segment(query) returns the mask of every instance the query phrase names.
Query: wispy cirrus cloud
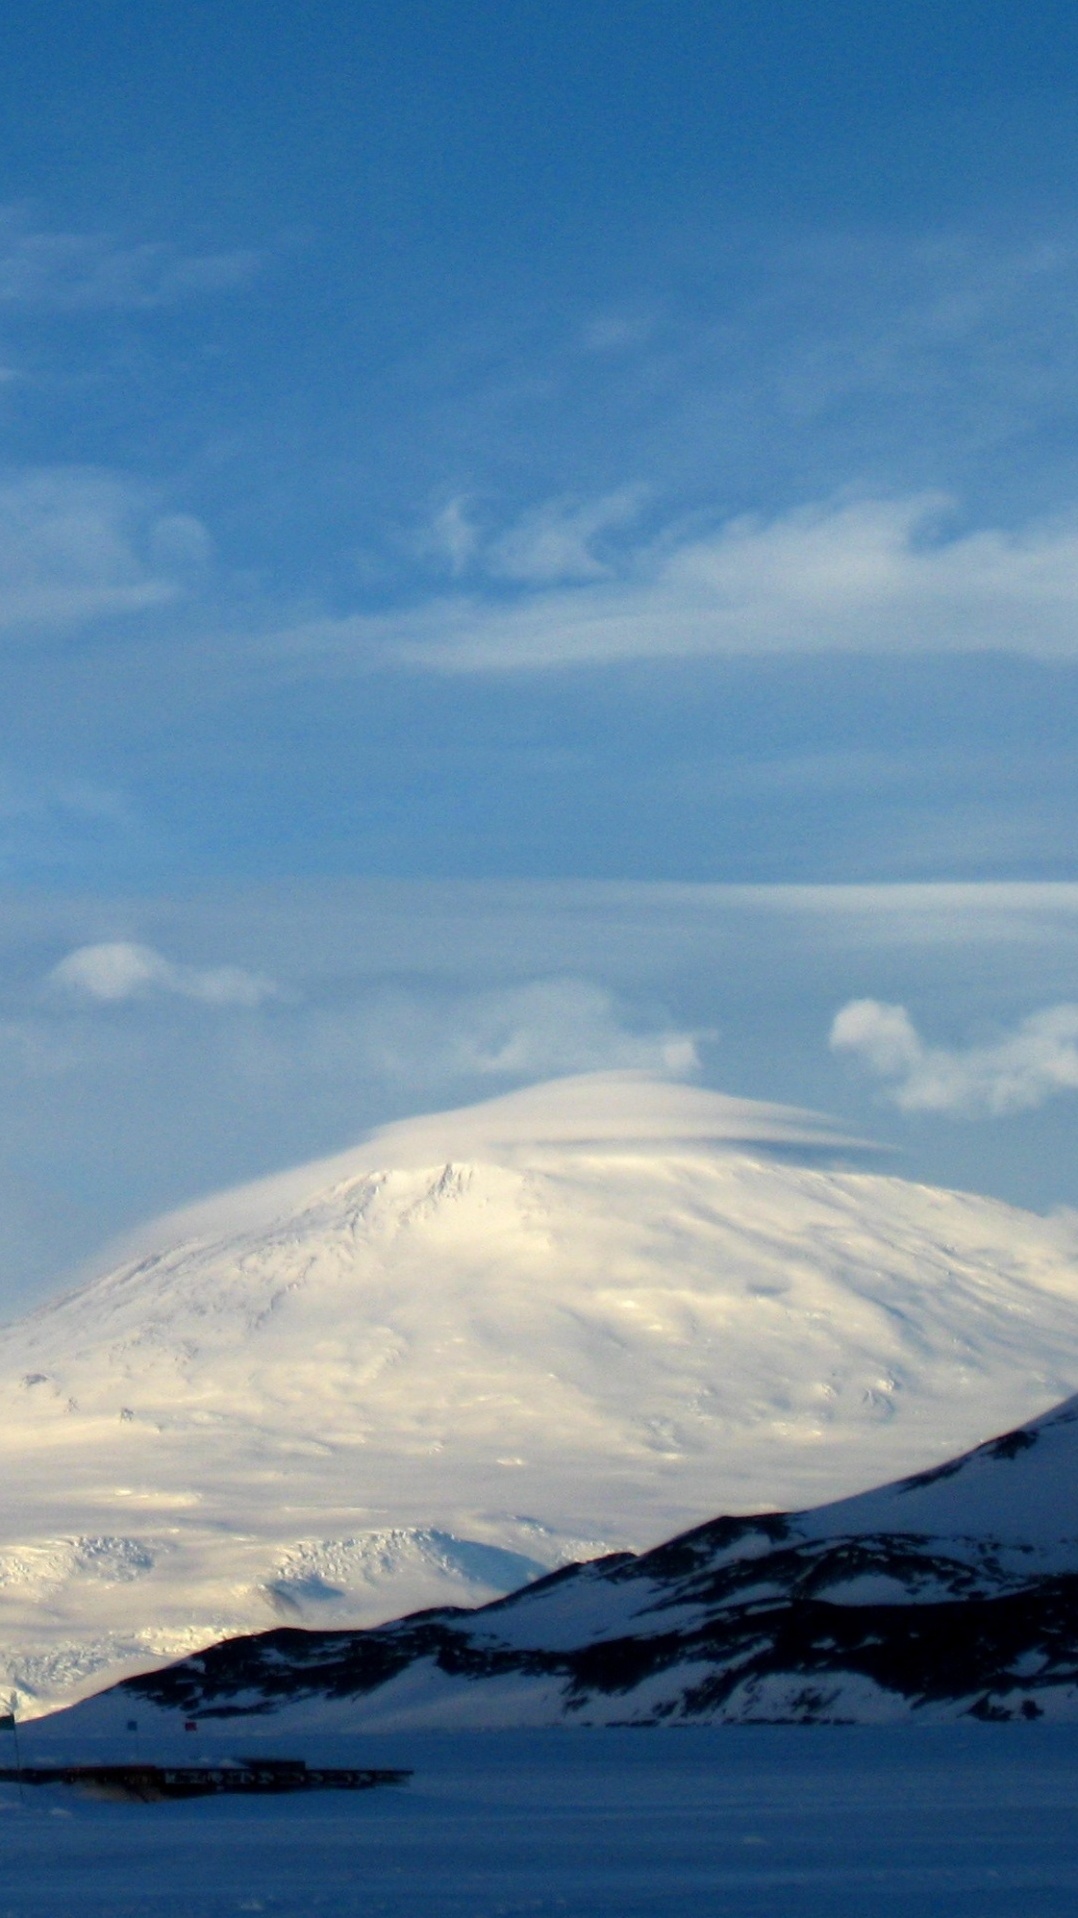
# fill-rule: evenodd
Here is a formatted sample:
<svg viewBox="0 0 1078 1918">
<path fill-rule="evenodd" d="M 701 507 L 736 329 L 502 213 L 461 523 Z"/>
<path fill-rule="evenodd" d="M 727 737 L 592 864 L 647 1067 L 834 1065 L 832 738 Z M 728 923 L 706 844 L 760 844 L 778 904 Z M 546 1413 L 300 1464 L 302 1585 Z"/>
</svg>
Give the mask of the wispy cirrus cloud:
<svg viewBox="0 0 1078 1918">
<path fill-rule="evenodd" d="M 997 1116 L 1035 1109 L 1057 1094 L 1078 1091 L 1078 1004 L 1065 1003 L 1045 1008 L 1026 1017 L 1011 1031 L 988 1043 L 955 1049 L 927 1045 L 918 1032 L 905 1006 L 865 999 L 848 1002 L 835 1017 L 830 1034 L 831 1049 L 854 1057 L 885 1084 L 887 1098 L 904 1112 L 941 1112 L 957 1116 Z"/>
<path fill-rule="evenodd" d="M 443 564 L 454 579 L 470 576 L 475 580 L 512 582 L 524 587 L 541 588 L 613 578 L 617 572 L 618 535 L 638 518 L 648 492 L 644 487 L 632 485 L 592 499 L 567 495 L 540 502 L 494 533 L 483 525 L 476 501 L 463 494 L 453 496 L 438 509 L 416 543 L 416 551 Z"/>
<path fill-rule="evenodd" d="M 198 253 L 161 241 L 126 242 L 114 234 L 45 231 L 34 228 L 23 210 L 10 207 L 0 210 L 0 307 L 61 311 L 104 309 L 145 309 L 176 304 L 189 297 L 226 291 L 250 281 L 262 265 L 262 254 L 250 248 Z"/>
<path fill-rule="evenodd" d="M 1052 660 L 1078 657 L 1078 512 L 1013 528 L 957 528 L 954 504 L 937 493 L 901 499 L 833 499 L 767 518 L 740 516 L 710 530 L 675 528 L 635 550 L 599 561 L 589 554 L 593 533 L 629 518 L 635 497 L 628 489 L 560 521 L 553 507 L 517 525 L 490 549 L 493 573 L 501 553 L 521 591 L 447 594 L 401 612 L 308 621 L 273 635 L 265 645 L 280 658 L 408 666 L 448 672 L 529 670 L 647 658 L 840 652 L 903 654 L 994 651 Z"/>
<path fill-rule="evenodd" d="M 147 611 L 175 598 L 190 575 L 204 564 L 210 551 L 210 539 L 200 521 L 188 514 L 160 514 L 148 488 L 123 476 L 93 469 L 50 467 L 0 474 L 0 632 L 80 625 L 98 618 Z"/>
<path fill-rule="evenodd" d="M 526 513 L 489 545 L 485 554 L 485 569 L 491 576 L 539 587 L 611 578 L 616 572 L 615 560 L 600 551 L 603 535 L 615 533 L 638 518 L 645 494 L 643 487 L 627 486 L 593 500 L 560 498 L 544 503 Z"/>
</svg>

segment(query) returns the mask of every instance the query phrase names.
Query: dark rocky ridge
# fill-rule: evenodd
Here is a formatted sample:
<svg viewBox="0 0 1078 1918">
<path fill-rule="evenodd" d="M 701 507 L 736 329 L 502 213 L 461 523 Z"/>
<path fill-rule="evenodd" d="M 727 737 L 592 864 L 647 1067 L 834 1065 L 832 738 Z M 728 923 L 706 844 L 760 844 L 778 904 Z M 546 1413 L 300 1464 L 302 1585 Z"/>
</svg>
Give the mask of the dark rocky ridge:
<svg viewBox="0 0 1078 1918">
<path fill-rule="evenodd" d="M 1078 1401 L 942 1467 L 864 1496 L 802 1514 L 715 1519 L 638 1556 L 623 1554 L 562 1570 L 483 1608 L 429 1610 L 368 1631 L 276 1630 L 223 1642 L 162 1670 L 129 1680 L 76 1712 L 100 1712 L 108 1700 L 196 1718 L 267 1717 L 347 1703 L 353 1725 L 460 1723 L 552 1722 L 609 1723 L 881 1720 L 907 1716 L 1078 1717 Z"/>
</svg>

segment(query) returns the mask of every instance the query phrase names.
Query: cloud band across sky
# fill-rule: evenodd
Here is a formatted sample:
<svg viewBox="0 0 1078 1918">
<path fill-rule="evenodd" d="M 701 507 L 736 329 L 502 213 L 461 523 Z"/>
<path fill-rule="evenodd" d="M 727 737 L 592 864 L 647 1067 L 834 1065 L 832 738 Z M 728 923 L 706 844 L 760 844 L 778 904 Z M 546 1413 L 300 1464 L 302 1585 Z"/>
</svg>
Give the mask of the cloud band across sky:
<svg viewBox="0 0 1078 1918">
<path fill-rule="evenodd" d="M 564 538 L 573 562 L 569 578 L 552 585 L 548 573 L 512 599 L 477 591 L 443 596 L 407 612 L 311 620 L 282 631 L 268 642 L 270 651 L 293 660 L 390 663 L 454 672 L 545 668 L 661 657 L 840 652 L 896 653 L 1003 652 L 1048 660 L 1078 657 L 1078 515 L 1066 515 L 1016 529 L 993 527 L 956 530 L 954 503 L 936 494 L 904 499 L 841 499 L 805 506 L 770 519 L 740 516 L 711 531 L 671 531 L 613 564 L 594 563 L 594 578 L 584 580 L 586 549 Z M 544 524 L 543 559 L 559 550 L 550 518 Z"/>
<path fill-rule="evenodd" d="M 549 669 L 628 660 L 802 653 L 932 654 L 994 652 L 1047 660 L 1078 659 L 1078 510 L 1019 527 L 958 527 L 955 504 L 942 496 L 818 501 L 769 518 L 741 515 L 707 531 L 677 525 L 634 544 L 625 533 L 642 493 L 630 489 L 594 504 L 553 502 L 483 542 L 453 503 L 454 556 L 469 551 L 469 576 L 458 588 L 389 612 L 318 616 L 229 641 L 230 582 L 204 573 L 211 545 L 205 528 L 190 515 L 165 515 L 150 530 L 146 559 L 135 552 L 133 521 L 149 517 L 135 485 L 113 475 L 53 470 L 10 475 L 0 483 L 0 629 L 78 626 L 97 616 L 150 611 L 182 594 L 193 566 L 216 599 L 220 654 L 271 656 L 293 668 L 392 666 L 451 673 Z M 591 537 L 613 533 L 613 545 L 596 551 Z"/>
</svg>

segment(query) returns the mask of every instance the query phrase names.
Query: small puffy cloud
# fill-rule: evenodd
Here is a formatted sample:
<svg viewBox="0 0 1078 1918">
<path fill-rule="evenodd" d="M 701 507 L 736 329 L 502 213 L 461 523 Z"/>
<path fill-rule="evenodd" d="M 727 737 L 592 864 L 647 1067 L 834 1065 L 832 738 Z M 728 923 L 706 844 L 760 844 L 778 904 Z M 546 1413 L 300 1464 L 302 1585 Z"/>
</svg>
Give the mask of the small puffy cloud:
<svg viewBox="0 0 1078 1918">
<path fill-rule="evenodd" d="M 856 1054 L 877 1074 L 884 1077 L 896 1077 L 910 1072 L 923 1056 L 924 1048 L 906 1009 L 901 1006 L 865 999 L 849 1002 L 836 1016 L 831 1027 L 830 1044 L 832 1049 Z"/>
<path fill-rule="evenodd" d="M 837 1013 L 830 1034 L 831 1049 L 854 1056 L 887 1085 L 886 1096 L 904 1112 L 928 1111 L 968 1116 L 999 1116 L 1038 1107 L 1057 1093 L 1078 1090 L 1078 1005 L 1066 1003 L 1046 1008 L 1027 1017 L 1011 1032 L 990 1043 L 958 1050 L 929 1046 L 922 1039 L 904 1007 L 866 999 L 850 1002 Z"/>
<path fill-rule="evenodd" d="M 272 981 L 234 966 L 200 968 L 171 962 L 152 947 L 123 941 L 84 945 L 68 955 L 47 975 L 51 986 L 97 1003 L 118 1003 L 160 993 L 219 1007 L 254 1007 L 275 995 L 276 989 Z"/>
</svg>

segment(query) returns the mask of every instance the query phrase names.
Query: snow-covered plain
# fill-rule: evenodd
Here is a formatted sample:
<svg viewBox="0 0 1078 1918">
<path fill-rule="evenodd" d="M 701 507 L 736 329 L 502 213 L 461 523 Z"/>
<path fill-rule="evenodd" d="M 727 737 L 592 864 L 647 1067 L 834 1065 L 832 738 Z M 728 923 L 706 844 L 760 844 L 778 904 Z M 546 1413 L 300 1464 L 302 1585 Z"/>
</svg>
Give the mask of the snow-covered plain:
<svg viewBox="0 0 1078 1918">
<path fill-rule="evenodd" d="M 217 1918 L 261 1911 L 273 1918 L 418 1918 L 524 1918 L 943 1918 L 1073 1918 L 1078 1894 L 1078 1727 L 974 1725 L 942 1728 L 749 1728 L 351 1738 L 305 1746 L 311 1760 L 411 1765 L 416 1775 L 407 1787 L 364 1794 L 154 1805 L 93 1803 L 61 1789 L 27 1790 L 23 1809 L 11 1787 L 0 1796 L 0 1910 L 14 1918 Z M 46 1719 L 24 1735 L 34 1757 L 57 1747 Z M 275 1748 L 245 1732 L 243 1749 Z"/>
<path fill-rule="evenodd" d="M 630 1073 L 585 1076 L 387 1129 L 348 1153 L 157 1222 L 109 1271 L 0 1335 L 0 1644 L 23 1710 L 39 1709 L 219 1638 L 283 1621 L 336 1627 L 373 1622 L 425 1605 L 483 1602 L 567 1560 L 649 1545 L 715 1513 L 803 1508 L 941 1461 L 1057 1402 L 1078 1384 L 1078 1230 L 1075 1223 L 836 1165 L 845 1144 L 812 1118 Z"/>
</svg>

